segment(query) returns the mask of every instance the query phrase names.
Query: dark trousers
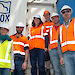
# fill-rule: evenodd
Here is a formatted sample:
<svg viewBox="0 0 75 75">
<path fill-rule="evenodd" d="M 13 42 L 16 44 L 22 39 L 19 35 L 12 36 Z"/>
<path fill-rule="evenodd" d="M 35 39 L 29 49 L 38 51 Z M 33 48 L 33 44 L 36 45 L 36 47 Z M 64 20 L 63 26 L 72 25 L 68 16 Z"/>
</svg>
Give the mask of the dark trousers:
<svg viewBox="0 0 75 75">
<path fill-rule="evenodd" d="M 31 50 L 30 51 L 30 60 L 32 68 L 31 70 L 31 74 L 33 75 L 37 75 L 37 64 L 38 62 L 39 74 L 40 75 L 46 75 L 45 70 L 45 51 L 42 49 L 35 48 Z"/>
<path fill-rule="evenodd" d="M 12 75 L 25 75 L 24 72 L 24 70 L 22 68 L 22 64 L 23 64 L 25 59 L 23 58 L 26 56 L 22 56 L 17 54 L 14 59 L 15 67 L 14 73 L 13 71 L 11 74 Z"/>
</svg>

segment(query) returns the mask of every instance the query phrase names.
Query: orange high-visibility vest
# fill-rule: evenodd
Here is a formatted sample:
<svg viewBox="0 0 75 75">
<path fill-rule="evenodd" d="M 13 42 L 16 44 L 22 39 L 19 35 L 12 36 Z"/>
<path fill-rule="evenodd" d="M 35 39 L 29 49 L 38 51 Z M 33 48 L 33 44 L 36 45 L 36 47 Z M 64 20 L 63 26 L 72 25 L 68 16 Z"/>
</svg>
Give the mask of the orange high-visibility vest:
<svg viewBox="0 0 75 75">
<path fill-rule="evenodd" d="M 24 47 L 28 47 L 27 46 L 29 47 L 28 41 L 27 37 L 23 36 L 24 35 L 20 36 L 19 37 L 18 39 L 16 35 L 12 35 L 10 36 L 13 41 L 13 48 L 14 54 L 18 53 L 22 55 L 25 55 L 25 52 Z"/>
<path fill-rule="evenodd" d="M 50 49 L 57 48 L 58 46 L 58 31 L 60 30 L 56 30 L 54 26 L 52 26 L 49 30 L 49 39 Z"/>
<path fill-rule="evenodd" d="M 67 29 L 66 28 L 64 23 L 61 27 L 60 25 L 60 36 L 61 48 L 63 53 L 69 50 L 70 51 L 75 51 L 75 19 L 72 19 L 72 20 L 69 25 Z"/>
<path fill-rule="evenodd" d="M 29 38 L 29 48 L 30 50 L 34 48 L 46 49 L 45 48 L 45 37 L 44 37 L 46 34 L 45 28 L 46 29 L 41 23 L 41 25 L 37 27 L 33 27 L 29 28 L 29 36 L 28 34 Z"/>
<path fill-rule="evenodd" d="M 44 26 L 46 27 L 46 32 L 49 32 L 49 28 L 53 27 L 51 26 L 55 24 L 52 22 L 44 22 L 43 25 Z"/>
</svg>

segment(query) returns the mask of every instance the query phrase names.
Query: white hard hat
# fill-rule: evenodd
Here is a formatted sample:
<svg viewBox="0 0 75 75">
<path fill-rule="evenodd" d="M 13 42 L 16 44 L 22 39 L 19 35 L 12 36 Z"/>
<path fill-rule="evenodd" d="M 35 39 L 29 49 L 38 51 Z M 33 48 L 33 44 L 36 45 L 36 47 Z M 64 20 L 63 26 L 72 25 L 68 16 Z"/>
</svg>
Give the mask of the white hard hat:
<svg viewBox="0 0 75 75">
<path fill-rule="evenodd" d="M 40 15 L 35 15 L 34 18 L 40 18 L 41 19 Z"/>
<path fill-rule="evenodd" d="M 61 9 L 60 12 L 61 12 L 66 9 L 71 9 L 72 12 L 72 8 L 69 6 L 68 5 L 64 5 Z"/>
<path fill-rule="evenodd" d="M 0 26 L 0 27 L 5 28 L 9 30 L 9 28 L 8 23 L 2 23 Z"/>
<path fill-rule="evenodd" d="M 51 18 L 55 16 L 59 16 L 59 14 L 55 12 L 51 14 Z"/>
<path fill-rule="evenodd" d="M 18 27 L 25 27 L 23 23 L 21 22 L 20 22 L 15 26 Z"/>
</svg>

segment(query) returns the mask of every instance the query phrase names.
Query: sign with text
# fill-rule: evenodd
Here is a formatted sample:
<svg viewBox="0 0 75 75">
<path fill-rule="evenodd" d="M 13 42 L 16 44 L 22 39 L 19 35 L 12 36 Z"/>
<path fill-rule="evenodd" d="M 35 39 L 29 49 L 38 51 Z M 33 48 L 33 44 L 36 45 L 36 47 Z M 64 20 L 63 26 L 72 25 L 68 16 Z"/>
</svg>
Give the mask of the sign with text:
<svg viewBox="0 0 75 75">
<path fill-rule="evenodd" d="M 11 5 L 11 1 L 0 1 L 0 22 L 9 22 L 10 13 Z"/>
</svg>

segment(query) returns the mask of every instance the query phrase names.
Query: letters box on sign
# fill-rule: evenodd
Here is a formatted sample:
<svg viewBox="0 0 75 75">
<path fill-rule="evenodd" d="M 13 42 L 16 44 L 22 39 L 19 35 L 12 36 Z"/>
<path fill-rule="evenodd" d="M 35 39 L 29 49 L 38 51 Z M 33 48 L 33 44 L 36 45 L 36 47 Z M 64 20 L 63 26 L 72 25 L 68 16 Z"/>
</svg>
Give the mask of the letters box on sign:
<svg viewBox="0 0 75 75">
<path fill-rule="evenodd" d="M 9 22 L 10 12 L 11 5 L 11 1 L 0 1 L 0 22 Z"/>
</svg>

